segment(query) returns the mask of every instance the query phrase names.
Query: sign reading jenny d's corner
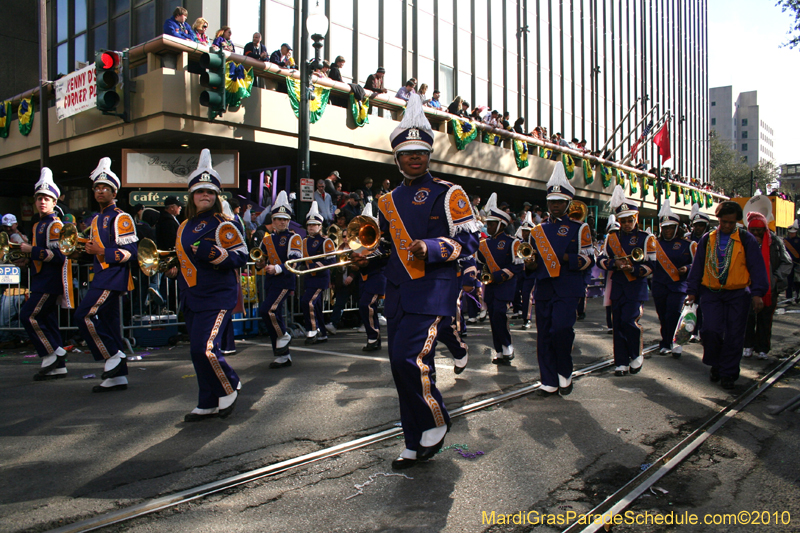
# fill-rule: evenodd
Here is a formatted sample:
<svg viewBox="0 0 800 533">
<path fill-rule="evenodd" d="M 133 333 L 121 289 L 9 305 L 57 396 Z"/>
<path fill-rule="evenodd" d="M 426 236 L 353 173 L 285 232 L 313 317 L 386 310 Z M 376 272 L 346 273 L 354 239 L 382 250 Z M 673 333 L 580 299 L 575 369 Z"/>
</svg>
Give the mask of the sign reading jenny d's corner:
<svg viewBox="0 0 800 533">
<path fill-rule="evenodd" d="M 56 99 L 56 114 L 59 121 L 83 111 L 96 107 L 96 91 L 95 66 L 93 62 L 91 65 L 67 75 L 54 82 Z"/>
<path fill-rule="evenodd" d="M 123 187 L 152 189 L 157 188 L 181 189 L 187 186 L 189 176 L 198 166 L 200 153 L 188 150 L 176 151 L 122 149 L 123 162 L 121 179 Z M 238 188 L 239 180 L 239 152 L 230 150 L 211 151 L 213 168 L 220 176 L 222 188 Z"/>
</svg>

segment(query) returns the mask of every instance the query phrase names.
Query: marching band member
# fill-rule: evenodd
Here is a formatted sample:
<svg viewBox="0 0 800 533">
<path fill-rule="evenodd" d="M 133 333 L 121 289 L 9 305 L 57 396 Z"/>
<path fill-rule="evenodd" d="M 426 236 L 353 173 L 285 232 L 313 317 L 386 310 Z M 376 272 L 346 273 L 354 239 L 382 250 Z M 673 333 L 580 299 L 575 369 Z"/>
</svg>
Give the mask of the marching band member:
<svg viewBox="0 0 800 533">
<path fill-rule="evenodd" d="M 373 259 L 366 265 L 358 268 L 361 279 L 359 285 L 359 311 L 368 339 L 367 344 L 361 349 L 366 352 L 375 351 L 381 349 L 380 326 L 378 312 L 378 302 L 384 295 L 386 291 L 386 278 L 384 274 L 385 261 Z M 377 221 L 373 216 L 371 204 L 367 204 L 363 210 L 362 215 Z"/>
<path fill-rule="evenodd" d="M 573 364 L 571 354 L 575 335 L 574 330 L 579 300 L 585 293 L 584 273 L 594 265 L 594 255 L 591 231 L 588 224 L 571 219 L 567 213 L 575 191 L 567 179 L 563 165 L 558 162 L 547 184 L 547 204 L 550 215 L 549 221 L 534 227 L 530 233 L 535 251 L 533 265 L 536 281 L 534 290 L 537 337 L 537 353 L 541 376 L 540 396 L 567 395 L 572 392 L 572 378 Z"/>
<path fill-rule="evenodd" d="M 454 357 L 454 373 L 458 375 L 464 371 L 468 362 L 468 345 L 462 341 L 462 337 L 466 336 L 466 323 L 461 310 L 462 299 L 467 298 L 480 282 L 477 278 L 477 269 L 475 256 L 466 256 L 458 259 L 457 285 L 462 287 L 456 305 L 456 317 L 443 317 L 438 326 L 438 338 L 447 348 Z"/>
<path fill-rule="evenodd" d="M 666 199 L 659 214 L 660 226 L 660 235 L 656 242 L 656 261 L 652 281 L 652 293 L 661 328 L 661 340 L 659 344 L 659 355 L 672 354 L 676 359 L 682 355 L 682 345 L 672 343 L 686 295 L 686 282 L 697 247 L 697 243 L 677 238 L 677 233 L 681 218 L 671 210 L 670 200 Z"/>
<path fill-rule="evenodd" d="M 313 344 L 328 341 L 328 335 L 324 319 L 322 306 L 324 294 L 330 284 L 330 271 L 326 269 L 306 275 L 304 281 L 304 291 L 300 301 L 303 312 L 307 334 L 305 344 Z M 334 241 L 321 234 L 323 218 L 319 211 L 317 202 L 313 201 L 310 210 L 306 217 L 306 227 L 308 235 L 303 241 L 303 257 L 309 257 L 335 252 Z M 330 265 L 336 261 L 334 256 L 321 260 L 303 263 L 310 269 Z"/>
<path fill-rule="evenodd" d="M 235 279 L 238 286 L 237 299 L 237 303 L 231 314 L 231 320 L 229 320 L 221 336 L 221 352 L 223 356 L 235 355 L 236 351 L 234 330 L 233 315 L 244 311 L 243 300 L 243 296 L 241 288 L 241 269 L 235 269 Z M 221 199 L 224 217 L 233 223 L 243 236 L 246 235 L 243 225 L 239 217 L 234 214 L 227 200 Z"/>
<path fill-rule="evenodd" d="M 209 149 L 203 149 L 197 169 L 188 178 L 189 201 L 186 210 L 186 219 L 179 227 L 175 246 L 180 267 L 169 270 L 168 277 L 178 277 L 179 297 L 190 339 L 190 351 L 198 382 L 199 394 L 197 407 L 184 417 L 185 422 L 194 422 L 217 417 L 226 418 L 233 412 L 241 386 L 239 378 L 227 362 L 221 351 L 221 334 L 228 325 L 239 297 L 238 270 L 247 263 L 248 255 L 247 245 L 239 225 L 230 220 L 222 211 L 220 175 L 213 168 Z"/>
<path fill-rule="evenodd" d="M 710 217 L 702 212 L 699 204 L 694 203 L 690 214 L 691 232 L 688 237 L 689 240 L 698 244 L 702 237 L 707 234 L 710 222 Z M 703 315 L 702 310 L 698 308 L 696 328 L 694 333 L 691 337 L 690 342 L 700 342 L 701 338 L 700 333 L 703 323 Z"/>
<path fill-rule="evenodd" d="M 615 376 L 624 376 L 629 373 L 636 374 L 641 370 L 643 361 L 642 331 L 639 321 L 643 313 L 643 302 L 648 299 L 647 277 L 652 273 L 656 252 L 656 238 L 637 227 L 638 207 L 625 197 L 623 188 L 617 184 L 610 200 L 610 207 L 614 211 L 620 226 L 620 232 L 609 234 L 599 264 L 605 270 L 609 271 L 612 283 L 611 293 L 615 368 Z M 637 247 L 643 254 L 643 260 L 635 264 L 631 255 Z"/>
<path fill-rule="evenodd" d="M 793 269 L 787 282 L 786 297 L 791 300 L 794 294 L 794 303 L 800 303 L 800 272 L 797 271 L 800 266 L 800 236 L 797 235 L 800 228 L 796 219 L 792 224 L 787 230 L 787 235 L 783 240 L 785 246 L 793 262 Z"/>
<path fill-rule="evenodd" d="M 51 170 L 45 166 L 41 171 L 40 180 L 35 184 L 34 203 L 41 219 L 33 226 L 33 238 L 31 244 L 23 243 L 19 246 L 21 252 L 30 254 L 30 262 L 27 258 L 14 262 L 21 267 L 31 263 L 30 286 L 30 296 L 20 311 L 20 320 L 42 361 L 40 370 L 34 377 L 34 381 L 44 381 L 62 378 L 67 376 L 66 357 L 58 324 L 58 307 L 72 308 L 74 304 L 71 263 L 62 253 L 59 247 L 59 240 L 63 224 L 54 211 L 61 190 L 54 183 Z"/>
<path fill-rule="evenodd" d="M 702 334 L 704 352 L 703 363 L 711 367 L 710 378 L 712 382 L 720 382 L 724 389 L 733 389 L 739 374 L 748 314 L 752 303 L 753 312 L 759 313 L 764 307 L 763 297 L 770 288 L 764 261 L 756 238 L 746 231 L 737 229 L 737 223 L 742 217 L 742 208 L 737 202 L 723 201 L 715 210 L 720 225 L 701 239 L 689 274 L 686 300 L 688 304 L 698 301 L 704 315 Z"/>
<path fill-rule="evenodd" d="M 482 285 L 479 279 L 479 273 L 477 265 L 476 253 L 470 256 L 463 257 L 458 260 L 459 268 L 458 276 L 460 280 L 461 291 L 457 303 L 457 312 L 456 319 L 457 329 L 460 337 L 467 337 L 467 315 L 470 316 L 469 323 L 473 323 L 477 322 L 477 318 L 478 310 L 481 305 L 480 300 L 480 293 Z"/>
<path fill-rule="evenodd" d="M 296 275 L 283 266 L 287 260 L 303 258 L 303 241 L 299 235 L 288 229 L 292 214 L 292 210 L 285 191 L 281 191 L 272 208 L 271 215 L 274 232 L 264 236 L 259 246 L 264 255 L 256 264 L 258 271 L 265 267 L 265 298 L 260 307 L 260 314 L 268 330 L 271 339 L 275 360 L 268 366 L 273 369 L 291 366 L 292 362 L 289 345 L 292 339 L 285 325 L 283 313 L 283 301 L 295 290 Z"/>
<path fill-rule="evenodd" d="M 509 303 L 513 300 L 516 284 L 514 277 L 520 275 L 523 269 L 523 260 L 517 257 L 520 241 L 502 231 L 510 221 L 510 216 L 504 211 L 497 208 L 497 195 L 493 192 L 485 206 L 488 237 L 480 241 L 479 258 L 491 275 L 491 282 L 485 285 L 484 298 L 489 316 L 495 353 L 491 363 L 498 365 L 509 365 L 515 356 L 508 324 L 507 310 Z"/>
<path fill-rule="evenodd" d="M 74 318 L 82 337 L 87 343 L 96 361 L 104 360 L 103 382 L 93 388 L 93 392 L 107 392 L 127 389 L 127 377 L 128 371 L 121 330 L 120 317 L 121 299 L 123 294 L 133 289 L 133 282 L 128 262 L 137 258 L 137 239 L 133 217 L 116 207 L 115 200 L 121 182 L 112 171 L 110 158 L 104 157 L 90 176 L 93 182 L 94 196 L 100 207 L 100 212 L 91 221 L 91 239 L 85 245 L 85 252 L 94 256 L 93 267 L 94 276 L 87 293 L 81 301 L 75 313 Z"/>
<path fill-rule="evenodd" d="M 610 271 L 605 275 L 604 292 L 603 290 L 604 305 L 606 313 L 607 333 L 613 334 L 612 310 L 611 297 L 612 281 Z M 619 232 L 620 227 L 616 219 L 615 215 L 611 214 L 608 219 L 606 229 L 606 240 L 611 233 Z M 599 258 L 605 248 L 605 240 L 600 249 L 595 252 Z"/>
<path fill-rule="evenodd" d="M 534 286 L 536 281 L 536 274 L 533 265 L 533 257 L 524 263 L 523 275 L 518 277 L 518 286 L 521 292 L 521 308 L 523 319 L 522 329 L 529 329 L 531 325 L 534 298 L 533 297 Z M 521 243 L 527 243 L 533 246 L 532 231 L 534 225 L 531 212 L 527 211 L 523 220 L 515 236 Z"/>
<path fill-rule="evenodd" d="M 393 469 L 403 469 L 434 456 L 442 447 L 450 422 L 441 394 L 436 387 L 434 376 L 434 358 L 438 324 L 446 317 L 454 316 L 458 287 L 456 283 L 457 259 L 474 253 L 478 245 L 477 233 L 480 227 L 473 215 L 467 195 L 459 186 L 432 177 L 428 171 L 433 145 L 433 131 L 425 115 L 419 95 L 411 94 L 402 121 L 390 136 L 396 162 L 404 179 L 403 183 L 379 200 L 379 224 L 382 234 L 390 241 L 391 251 L 385 272 L 387 283 L 385 309 L 388 334 L 388 348 L 394 380 L 398 391 L 401 419 L 406 448 L 392 464 Z"/>
</svg>

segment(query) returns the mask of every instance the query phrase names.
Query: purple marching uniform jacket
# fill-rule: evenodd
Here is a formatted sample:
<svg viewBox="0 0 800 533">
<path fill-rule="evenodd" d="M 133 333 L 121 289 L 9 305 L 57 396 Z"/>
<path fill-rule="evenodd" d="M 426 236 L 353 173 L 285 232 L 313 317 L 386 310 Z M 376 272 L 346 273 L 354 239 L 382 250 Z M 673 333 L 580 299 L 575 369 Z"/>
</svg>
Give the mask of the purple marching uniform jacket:
<svg viewBox="0 0 800 533">
<path fill-rule="evenodd" d="M 309 257 L 333 252 L 335 249 L 333 242 L 328 238 L 319 234 L 312 236 L 307 236 L 303 241 L 303 257 Z M 318 272 L 308 274 L 304 276 L 304 285 L 306 289 L 312 288 L 326 290 L 330 284 L 330 270 L 326 269 Z M 311 263 L 303 263 L 307 269 L 315 268 L 336 263 L 336 257 L 332 256 L 331 257 Z"/>
<path fill-rule="evenodd" d="M 112 204 L 98 214 L 92 221 L 92 239 L 103 247 L 105 252 L 101 261 L 100 256 L 94 256 L 93 269 L 94 275 L 90 288 L 126 292 L 133 289 L 133 283 L 128 262 L 136 259 L 137 251 L 135 225 L 131 216 Z"/>
</svg>

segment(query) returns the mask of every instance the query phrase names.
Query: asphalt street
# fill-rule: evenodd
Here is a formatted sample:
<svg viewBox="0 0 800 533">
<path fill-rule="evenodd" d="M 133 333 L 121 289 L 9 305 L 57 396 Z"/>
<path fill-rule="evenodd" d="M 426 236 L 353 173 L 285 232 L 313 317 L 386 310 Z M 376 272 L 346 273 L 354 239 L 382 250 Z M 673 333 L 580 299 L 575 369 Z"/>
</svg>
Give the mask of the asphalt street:
<svg viewBox="0 0 800 533">
<path fill-rule="evenodd" d="M 131 360 L 128 391 L 93 395 L 103 367 L 84 352 L 69 356 L 69 378 L 37 384 L 31 380 L 39 365 L 30 348 L 0 352 L 0 397 L 4 415 L 0 420 L 0 470 L 6 482 L 0 487 L 0 531 L 43 531 L 328 447 L 396 426 L 399 411 L 386 350 L 364 354 L 365 334 L 342 330 L 327 343 L 309 347 L 293 342 L 293 367 L 272 370 L 268 337 L 252 337 L 237 343 L 238 353 L 228 359 L 242 379 L 243 389 L 233 416 L 187 425 L 182 417 L 195 406 L 197 387 L 186 343 L 157 349 L 137 348 L 138 360 Z M 531 395 L 455 419 L 444 450 L 434 460 L 394 476 L 389 464 L 403 448 L 401 439 L 375 444 L 107 529 L 131 531 L 477 531 L 561 531 L 564 527 L 496 523 L 499 515 L 587 512 L 734 397 L 709 381 L 699 345 L 689 345 L 680 359 L 656 356 L 646 360 L 641 374 L 618 378 L 608 369 L 579 379 L 570 397 L 541 398 Z M 732 421 L 631 508 L 637 512 L 663 513 L 678 509 L 698 513 L 734 513 L 746 509 L 791 513 L 791 523 L 767 526 L 769 531 L 800 531 L 800 428 L 796 411 L 770 416 L 769 409 L 800 393 L 800 372 L 794 370 Z M 539 374 L 535 354 L 536 331 L 511 321 L 517 356 L 511 367 L 492 366 L 488 322 L 469 328 L 470 364 L 464 373 L 455 377 L 450 356 L 437 346 L 437 382 L 450 409 L 537 382 Z M 590 300 L 587 318 L 576 325 L 575 362 L 577 368 L 609 357 L 612 348 L 601 300 Z M 776 316 L 772 355 L 782 357 L 800 349 L 800 314 L 789 311 Z M 779 361 L 745 359 L 737 394 Z M 696 527 L 616 527 L 620 531 L 756 531 L 752 524 L 746 528 Z M 655 310 L 649 301 L 642 323 L 646 347 L 658 337 Z"/>
</svg>

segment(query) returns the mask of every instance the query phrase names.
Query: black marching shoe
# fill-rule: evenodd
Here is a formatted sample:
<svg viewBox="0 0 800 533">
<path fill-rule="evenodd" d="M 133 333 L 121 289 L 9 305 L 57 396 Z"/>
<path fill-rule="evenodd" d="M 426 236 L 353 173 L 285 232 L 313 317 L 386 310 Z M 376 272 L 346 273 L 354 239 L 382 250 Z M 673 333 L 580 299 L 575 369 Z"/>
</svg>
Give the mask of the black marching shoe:
<svg viewBox="0 0 800 533">
<path fill-rule="evenodd" d="M 216 418 L 220 416 L 219 412 L 216 412 L 207 414 L 203 414 L 191 412 L 191 413 L 186 414 L 184 418 L 184 422 L 197 422 L 209 419 Z"/>
<path fill-rule="evenodd" d="M 237 397 L 231 405 L 223 409 L 219 409 L 219 417 L 223 419 L 224 419 L 230 416 L 233 412 L 235 407 L 238 400 L 238 394 Z"/>
<path fill-rule="evenodd" d="M 735 380 L 734 378 L 726 377 L 721 377 L 720 380 L 721 387 L 726 390 L 731 390 L 735 388 Z"/>
<path fill-rule="evenodd" d="M 424 446 L 420 445 L 419 449 L 417 451 L 417 461 L 425 461 L 431 458 L 437 454 L 441 450 L 446 436 L 449 432 L 452 425 L 452 423 L 448 421 L 447 425 L 447 429 L 445 433 L 442 437 L 439 442 L 431 446 Z"/>
<path fill-rule="evenodd" d="M 287 367 L 291 367 L 292 366 L 292 362 L 290 359 L 284 362 L 280 362 L 274 361 L 270 363 L 269 368 L 271 369 L 275 369 Z"/>
<path fill-rule="evenodd" d="M 636 368 L 630 367 L 629 372 L 632 375 L 638 374 L 642 369 L 643 367 L 643 365 Z"/>
<path fill-rule="evenodd" d="M 719 370 L 717 368 L 713 367 L 712 367 L 710 372 L 710 376 L 709 378 L 711 382 L 719 382 L 720 380 Z"/>
<path fill-rule="evenodd" d="M 410 468 L 416 465 L 420 461 L 416 459 L 409 459 L 401 457 L 396 458 L 398 459 L 393 460 L 391 466 L 393 470 L 402 470 Z"/>
<path fill-rule="evenodd" d="M 362 351 L 368 352 L 380 350 L 381 348 L 381 340 L 379 339 L 375 342 L 368 342 L 362 349 Z"/>
<path fill-rule="evenodd" d="M 571 383 L 566 387 L 561 387 L 559 388 L 559 392 L 561 396 L 566 396 L 570 394 L 573 390 L 573 383 Z"/>
<path fill-rule="evenodd" d="M 541 398 L 546 398 L 556 396 L 558 396 L 559 392 L 558 390 L 554 391 L 551 392 L 540 388 L 536 392 L 536 396 L 537 396 Z"/>
<path fill-rule="evenodd" d="M 60 374 L 44 374 L 38 373 L 34 375 L 33 380 L 38 382 L 43 381 L 48 381 L 55 380 L 68 377 L 66 373 Z"/>
<path fill-rule="evenodd" d="M 628 375 L 628 371 L 626 370 L 615 370 L 614 374 L 616 377 L 620 377 Z"/>
<path fill-rule="evenodd" d="M 51 364 L 45 367 L 41 367 L 38 372 L 42 376 L 44 376 L 53 370 L 59 367 L 59 363 L 65 362 L 66 358 L 66 354 L 62 356 L 56 356 L 56 360 Z"/>
<path fill-rule="evenodd" d="M 127 390 L 128 386 L 127 384 L 118 384 L 120 385 L 115 385 L 107 387 L 102 387 L 104 386 L 98 385 L 94 386 L 92 390 L 93 393 L 102 393 L 116 391 L 122 391 Z"/>
</svg>

